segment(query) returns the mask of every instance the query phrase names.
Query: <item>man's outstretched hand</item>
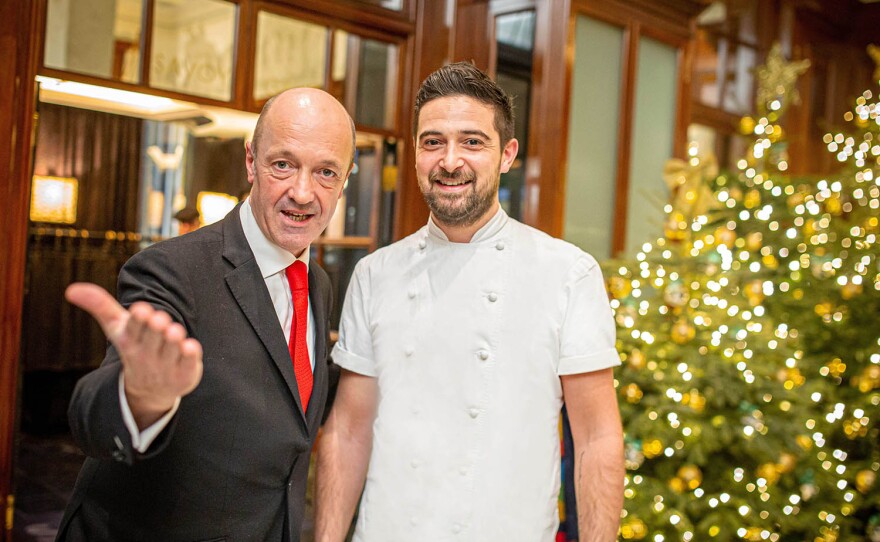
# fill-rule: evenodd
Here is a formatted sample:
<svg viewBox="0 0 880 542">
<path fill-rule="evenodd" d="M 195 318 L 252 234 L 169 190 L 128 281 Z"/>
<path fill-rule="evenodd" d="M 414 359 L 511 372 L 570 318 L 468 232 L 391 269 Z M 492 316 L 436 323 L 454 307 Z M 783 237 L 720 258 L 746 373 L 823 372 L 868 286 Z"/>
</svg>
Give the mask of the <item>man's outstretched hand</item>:
<svg viewBox="0 0 880 542">
<path fill-rule="evenodd" d="M 123 368 L 125 393 L 132 413 L 139 428 L 143 430 L 171 410 L 177 398 L 190 393 L 199 383 L 203 370 L 201 345 L 196 339 L 187 338 L 185 328 L 172 320 L 168 314 L 143 302 L 135 302 L 127 311 L 104 288 L 88 283 L 73 283 L 66 289 L 65 296 L 68 301 L 86 311 L 97 320 L 108 339 L 116 348 L 120 356 Z"/>
</svg>

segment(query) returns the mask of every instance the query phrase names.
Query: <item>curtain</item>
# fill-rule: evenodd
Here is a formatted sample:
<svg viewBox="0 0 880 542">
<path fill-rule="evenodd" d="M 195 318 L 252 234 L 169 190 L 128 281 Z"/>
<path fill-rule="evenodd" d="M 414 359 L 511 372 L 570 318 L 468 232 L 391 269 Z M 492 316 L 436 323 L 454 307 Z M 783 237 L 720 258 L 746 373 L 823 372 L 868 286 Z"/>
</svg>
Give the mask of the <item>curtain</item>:
<svg viewBox="0 0 880 542">
<path fill-rule="evenodd" d="M 29 240 L 23 325 L 22 356 L 25 371 L 40 370 L 83 370 L 97 366 L 102 360 L 106 346 L 105 338 L 98 325 L 83 311 L 63 301 L 63 290 L 74 281 L 86 281 L 99 284 L 115 295 L 117 274 L 122 264 L 139 249 L 139 244 L 133 236 L 116 234 L 137 232 L 142 120 L 134 118 L 50 104 L 41 103 L 35 155 L 34 174 L 73 177 L 79 181 L 77 219 L 73 226 L 56 229 L 55 225 L 35 224 Z M 81 230 L 88 230 L 90 235 L 85 237 Z"/>
</svg>

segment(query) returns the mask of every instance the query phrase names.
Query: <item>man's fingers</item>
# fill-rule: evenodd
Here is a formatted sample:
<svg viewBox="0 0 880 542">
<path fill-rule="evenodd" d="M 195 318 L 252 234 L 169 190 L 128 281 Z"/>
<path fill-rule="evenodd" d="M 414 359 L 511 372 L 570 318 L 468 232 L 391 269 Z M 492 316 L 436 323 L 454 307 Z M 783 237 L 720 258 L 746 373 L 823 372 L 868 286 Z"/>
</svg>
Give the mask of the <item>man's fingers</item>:
<svg viewBox="0 0 880 542">
<path fill-rule="evenodd" d="M 165 343 L 165 332 L 172 322 L 170 316 L 163 311 L 153 311 L 145 323 L 143 333 L 141 337 L 141 347 L 144 353 L 150 355 L 160 356 Z"/>
<path fill-rule="evenodd" d="M 201 379 L 203 371 L 203 353 L 201 345 L 196 339 L 188 338 L 181 343 L 181 357 L 179 366 L 183 379 L 187 382 L 186 389 L 182 391 L 182 394 L 186 394 L 192 391 L 197 386 Z"/>
<path fill-rule="evenodd" d="M 73 283 L 65 290 L 65 299 L 89 313 L 99 324 L 107 337 L 112 340 L 118 336 L 127 320 L 127 312 L 109 292 L 99 286 L 89 283 Z"/>
</svg>

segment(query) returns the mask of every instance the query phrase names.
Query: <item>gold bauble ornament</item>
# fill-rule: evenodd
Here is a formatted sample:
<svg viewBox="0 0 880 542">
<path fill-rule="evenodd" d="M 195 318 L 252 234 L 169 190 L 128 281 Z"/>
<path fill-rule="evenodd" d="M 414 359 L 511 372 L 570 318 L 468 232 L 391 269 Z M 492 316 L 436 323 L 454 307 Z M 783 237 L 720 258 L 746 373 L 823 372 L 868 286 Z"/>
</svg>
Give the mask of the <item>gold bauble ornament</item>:
<svg viewBox="0 0 880 542">
<path fill-rule="evenodd" d="M 689 406 L 696 412 L 701 412 L 705 409 L 706 399 L 697 389 L 693 389 L 687 394 L 683 395 L 682 404 Z"/>
<path fill-rule="evenodd" d="M 639 403 L 644 394 L 638 385 L 634 383 L 631 383 L 624 387 L 622 391 L 624 396 L 629 403 L 634 404 Z"/>
<path fill-rule="evenodd" d="M 753 307 L 757 306 L 766 298 L 763 289 L 763 281 L 757 279 L 747 283 L 744 287 L 744 292 L 749 303 Z"/>
<path fill-rule="evenodd" d="M 777 464 L 773 463 L 764 463 L 758 467 L 756 474 L 760 477 L 766 480 L 768 485 L 773 485 L 779 478 L 780 472 Z"/>
<path fill-rule="evenodd" d="M 632 284 L 630 280 L 621 276 L 612 276 L 609 280 L 609 291 L 615 299 L 622 299 L 628 296 L 632 291 Z"/>
<path fill-rule="evenodd" d="M 835 377 L 841 377 L 845 372 L 847 367 L 845 363 L 839 358 L 834 358 L 825 366 L 828 368 L 829 374 Z"/>
<path fill-rule="evenodd" d="M 745 116 L 740 119 L 739 129 L 741 134 L 745 135 L 749 135 L 753 134 L 756 123 L 755 119 L 753 117 Z"/>
<path fill-rule="evenodd" d="M 764 541 L 763 532 L 765 530 L 760 527 L 749 527 L 746 532 L 744 539 L 753 542 Z"/>
<path fill-rule="evenodd" d="M 815 305 L 814 310 L 817 316 L 824 317 L 831 315 L 835 309 L 833 305 L 830 301 L 826 301 Z"/>
<path fill-rule="evenodd" d="M 808 237 L 816 233 L 815 220 L 811 219 L 807 219 L 805 222 L 802 230 L 805 237 Z"/>
<path fill-rule="evenodd" d="M 805 193 L 801 192 L 796 192 L 789 196 L 786 201 L 789 208 L 792 209 L 805 202 Z"/>
<path fill-rule="evenodd" d="M 635 518 L 624 523 L 621 527 L 621 536 L 627 540 L 642 540 L 647 534 L 647 528 L 644 522 L 637 518 Z"/>
<path fill-rule="evenodd" d="M 825 209 L 831 214 L 835 216 L 839 216 L 842 210 L 842 205 L 839 197 L 833 195 L 825 200 Z"/>
<path fill-rule="evenodd" d="M 650 459 L 651 458 L 656 457 L 661 454 L 663 450 L 663 446 L 660 440 L 656 439 L 653 439 L 643 442 L 642 451 L 645 457 Z"/>
<path fill-rule="evenodd" d="M 853 383 L 858 385 L 859 390 L 864 393 L 867 393 L 877 388 L 880 388 L 880 366 L 876 365 L 870 365 L 865 368 L 861 374 Z"/>
<path fill-rule="evenodd" d="M 875 472 L 871 470 L 866 469 L 858 472 L 855 479 L 856 487 L 862 494 L 867 494 L 874 484 L 877 476 Z"/>
<path fill-rule="evenodd" d="M 746 247 L 749 251 L 754 252 L 758 252 L 763 246 L 763 236 L 761 232 L 753 232 L 746 236 Z"/>
<path fill-rule="evenodd" d="M 809 436 L 805 435 L 799 435 L 795 438 L 797 443 L 803 450 L 809 450 L 812 448 L 813 442 Z"/>
<path fill-rule="evenodd" d="M 668 485 L 674 492 L 679 493 L 683 493 L 686 488 L 686 484 L 681 478 L 675 477 L 669 480 Z"/>
<path fill-rule="evenodd" d="M 768 136 L 768 138 L 772 143 L 776 143 L 784 138 L 784 132 L 783 128 L 779 125 L 773 125 L 773 131 Z"/>
<path fill-rule="evenodd" d="M 675 242 L 679 242 L 685 239 L 688 234 L 688 225 L 683 214 L 679 212 L 671 212 L 668 216 L 664 226 L 664 235 L 666 239 Z"/>
<path fill-rule="evenodd" d="M 685 344 L 694 338 L 696 332 L 694 328 L 687 319 L 681 317 L 673 326 L 671 336 L 674 342 L 681 345 Z"/>
<path fill-rule="evenodd" d="M 753 189 L 747 192 L 745 197 L 744 204 L 747 209 L 751 209 L 756 207 L 760 205 L 761 201 L 761 196 L 759 190 Z"/>
<path fill-rule="evenodd" d="M 860 295 L 863 291 L 863 286 L 860 284 L 856 284 L 852 282 L 849 282 L 841 287 L 841 295 L 844 300 L 850 300 Z"/>
<path fill-rule="evenodd" d="M 785 452 L 780 455 L 779 461 L 777 466 L 780 473 L 787 473 L 793 471 L 796 465 L 797 461 L 797 457 L 793 454 Z"/>
<path fill-rule="evenodd" d="M 720 226 L 716 231 L 714 235 L 718 243 L 725 245 L 729 248 L 733 247 L 737 237 L 736 233 L 725 226 Z"/>
<path fill-rule="evenodd" d="M 644 368 L 646 365 L 646 356 L 642 351 L 638 349 L 634 349 L 631 353 L 628 359 L 628 364 L 631 368 L 639 370 Z"/>
<path fill-rule="evenodd" d="M 681 479 L 686 485 L 688 489 L 693 490 L 697 489 L 701 485 L 703 477 L 702 473 L 698 466 L 692 464 L 688 464 L 681 467 L 677 472 L 677 477 Z"/>
</svg>

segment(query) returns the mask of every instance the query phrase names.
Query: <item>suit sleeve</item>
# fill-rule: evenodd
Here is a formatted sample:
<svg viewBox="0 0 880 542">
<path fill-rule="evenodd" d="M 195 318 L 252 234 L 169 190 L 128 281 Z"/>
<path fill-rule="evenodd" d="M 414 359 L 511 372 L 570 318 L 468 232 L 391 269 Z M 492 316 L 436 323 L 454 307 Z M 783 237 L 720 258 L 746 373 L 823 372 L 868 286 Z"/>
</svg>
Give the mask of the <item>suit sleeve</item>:
<svg viewBox="0 0 880 542">
<path fill-rule="evenodd" d="M 68 411 L 69 422 L 74 439 L 86 455 L 97 458 L 110 459 L 131 464 L 140 459 L 160 453 L 168 444 L 176 425 L 176 415 L 153 442 L 148 450 L 142 454 L 133 449 L 131 437 L 123 419 L 119 390 L 120 358 L 115 348 L 110 344 L 100 367 L 83 377 L 76 385 Z M 144 301 L 169 314 L 173 320 L 184 325 L 191 336 L 189 323 L 193 317 L 187 279 L 171 264 L 173 260 L 165 249 L 159 246 L 154 246 L 133 256 L 120 271 L 118 282 L 118 297 L 121 304 L 126 307 L 137 301 Z"/>
</svg>

